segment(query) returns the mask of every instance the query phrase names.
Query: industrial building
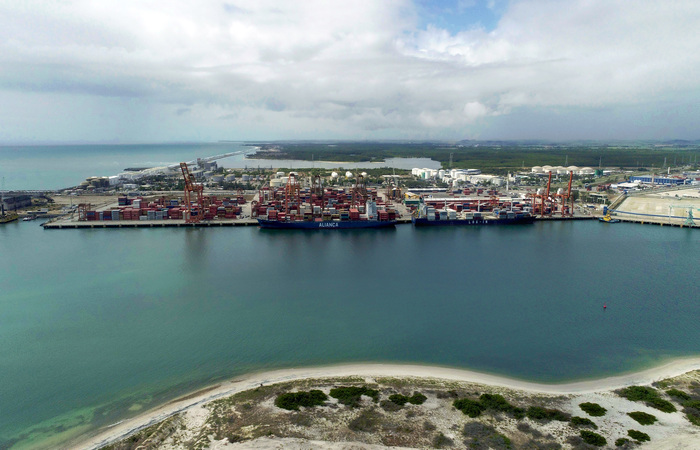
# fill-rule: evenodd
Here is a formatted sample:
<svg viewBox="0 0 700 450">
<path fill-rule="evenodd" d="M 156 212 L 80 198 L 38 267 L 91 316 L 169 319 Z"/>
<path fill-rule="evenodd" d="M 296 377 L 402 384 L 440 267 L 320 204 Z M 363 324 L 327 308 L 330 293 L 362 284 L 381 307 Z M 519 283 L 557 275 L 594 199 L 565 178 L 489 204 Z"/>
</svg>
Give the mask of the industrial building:
<svg viewBox="0 0 700 450">
<path fill-rule="evenodd" d="M 29 195 L 21 194 L 4 194 L 2 197 L 2 208 L 7 211 L 15 211 L 19 209 L 31 206 L 32 202 L 32 197 Z"/>
<path fill-rule="evenodd" d="M 653 175 L 647 175 L 643 176 L 630 176 L 630 182 L 634 182 L 637 181 L 641 183 L 649 184 L 670 185 L 681 185 L 686 184 L 686 178 L 670 177 L 656 177 Z"/>
</svg>

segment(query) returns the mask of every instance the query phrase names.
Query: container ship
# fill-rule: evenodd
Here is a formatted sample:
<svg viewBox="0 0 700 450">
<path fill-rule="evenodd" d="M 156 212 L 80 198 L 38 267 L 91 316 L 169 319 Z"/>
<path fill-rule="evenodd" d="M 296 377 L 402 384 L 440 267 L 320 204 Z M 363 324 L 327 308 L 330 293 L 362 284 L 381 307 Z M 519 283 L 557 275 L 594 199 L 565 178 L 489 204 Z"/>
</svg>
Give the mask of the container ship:
<svg viewBox="0 0 700 450">
<path fill-rule="evenodd" d="M 457 212 L 456 210 L 445 208 L 437 210 L 433 207 L 426 205 L 422 205 L 418 210 L 418 214 L 414 215 L 412 219 L 414 226 L 472 226 L 495 225 L 511 225 L 532 224 L 536 218 L 529 211 L 494 209 L 487 214 L 480 211 L 465 211 Z"/>
<path fill-rule="evenodd" d="M 384 228 L 396 226 L 397 211 L 380 200 L 375 189 L 369 189 L 364 185 L 365 174 L 357 175 L 356 182 L 348 191 L 344 187 L 323 188 L 319 175 L 312 180 L 309 188 L 301 188 L 296 173 L 291 172 L 287 177 L 283 172 L 279 172 L 271 182 L 271 187 L 261 189 L 258 202 L 253 202 L 252 211 L 261 228 L 278 229 L 295 229 L 318 230 Z M 346 178 L 354 174 L 347 172 Z"/>
<path fill-rule="evenodd" d="M 375 202 L 367 201 L 365 208 L 366 214 L 360 214 L 359 208 L 352 208 L 345 210 L 339 210 L 335 208 L 322 208 L 318 206 L 314 206 L 311 211 L 301 210 L 300 214 L 288 214 L 272 209 L 267 212 L 267 218 L 258 217 L 258 222 L 261 228 L 280 229 L 352 229 L 393 227 L 397 222 L 394 215 L 385 210 L 378 210 Z"/>
</svg>

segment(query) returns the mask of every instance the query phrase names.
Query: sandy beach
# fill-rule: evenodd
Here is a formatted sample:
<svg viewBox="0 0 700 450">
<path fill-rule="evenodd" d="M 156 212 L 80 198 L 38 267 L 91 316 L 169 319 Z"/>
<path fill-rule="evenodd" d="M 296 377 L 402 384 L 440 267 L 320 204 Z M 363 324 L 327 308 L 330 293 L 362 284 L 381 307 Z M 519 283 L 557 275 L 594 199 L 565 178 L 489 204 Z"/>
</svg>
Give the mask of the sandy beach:
<svg viewBox="0 0 700 450">
<path fill-rule="evenodd" d="M 678 376 L 687 372 L 700 369 L 700 358 L 677 359 L 643 371 L 600 379 L 558 384 L 541 384 L 467 370 L 443 367 L 416 365 L 382 364 L 350 364 L 318 367 L 296 368 L 249 374 L 196 392 L 172 401 L 167 404 L 138 416 L 100 430 L 95 434 L 78 442 L 69 443 L 71 448 L 98 448 L 117 441 L 136 431 L 160 422 L 173 415 L 205 404 L 212 401 L 264 385 L 307 379 L 333 378 L 351 376 L 368 377 L 428 378 L 473 383 L 488 386 L 496 386 L 525 392 L 560 395 L 572 394 L 581 395 L 600 393 L 632 385 L 649 384 L 660 380 Z M 668 436 L 667 445 L 658 448 L 693 448 L 674 445 L 674 441 L 685 442 L 683 435 L 674 437 Z M 656 441 L 654 448 L 662 444 Z"/>
</svg>

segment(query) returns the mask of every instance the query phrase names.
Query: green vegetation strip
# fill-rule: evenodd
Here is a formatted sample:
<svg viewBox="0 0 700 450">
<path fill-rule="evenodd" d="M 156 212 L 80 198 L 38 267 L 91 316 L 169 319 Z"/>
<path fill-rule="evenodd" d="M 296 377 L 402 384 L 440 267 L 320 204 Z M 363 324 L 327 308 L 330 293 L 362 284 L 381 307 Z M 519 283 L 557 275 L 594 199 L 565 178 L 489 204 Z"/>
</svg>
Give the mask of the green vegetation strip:
<svg viewBox="0 0 700 450">
<path fill-rule="evenodd" d="M 312 390 L 307 392 L 303 391 L 281 394 L 276 398 L 275 403 L 277 407 L 289 410 L 299 410 L 299 406 L 310 407 L 323 405 L 328 398 L 326 394 L 319 390 Z"/>
<path fill-rule="evenodd" d="M 359 406 L 359 402 L 362 395 L 372 398 L 375 403 L 379 401 L 379 391 L 374 389 L 367 388 L 365 385 L 361 387 L 341 387 L 330 389 L 330 396 L 337 399 L 341 403 L 350 407 L 355 407 Z"/>
<path fill-rule="evenodd" d="M 506 413 L 517 419 L 522 419 L 526 413 L 524 409 L 511 405 L 502 395 L 496 394 L 482 394 L 477 401 L 469 398 L 458 399 L 453 402 L 453 406 L 470 417 L 478 417 L 483 411 L 490 410 Z"/>
<path fill-rule="evenodd" d="M 663 412 L 671 413 L 676 411 L 675 406 L 670 402 L 661 398 L 659 395 L 658 391 L 653 388 L 644 386 L 631 386 L 617 391 L 617 394 L 631 401 L 639 401 L 643 402 L 647 405 Z"/>
<path fill-rule="evenodd" d="M 453 402 L 453 406 L 468 416 L 474 418 L 479 417 L 483 412 L 488 410 L 505 413 L 516 419 L 520 419 L 527 417 L 533 420 L 544 421 L 551 421 L 553 420 L 567 422 L 571 420 L 570 414 L 564 412 L 556 409 L 550 409 L 537 406 L 530 406 L 527 410 L 510 404 L 504 397 L 498 394 L 482 394 L 478 400 L 467 398 L 458 399 Z M 584 420 L 582 417 L 578 419 Z"/>
<path fill-rule="evenodd" d="M 266 159 L 298 159 L 312 161 L 358 162 L 363 161 L 381 162 L 388 158 L 420 157 L 433 159 L 442 163 L 444 168 L 452 160 L 452 168 L 479 168 L 486 171 L 494 171 L 546 165 L 559 165 L 567 163 L 572 165 L 597 167 L 602 159 L 604 165 L 618 167 L 660 167 L 664 162 L 664 158 L 679 155 L 696 155 L 697 145 L 660 149 L 652 145 L 642 143 L 623 146 L 616 144 L 581 145 L 574 143 L 567 145 L 558 145 L 550 143 L 500 142 L 468 142 L 463 145 L 429 142 L 405 143 L 363 142 L 338 142 L 331 146 L 326 143 L 281 143 L 260 145 L 263 150 L 250 157 Z M 271 147 L 279 151 L 268 152 Z"/>
</svg>

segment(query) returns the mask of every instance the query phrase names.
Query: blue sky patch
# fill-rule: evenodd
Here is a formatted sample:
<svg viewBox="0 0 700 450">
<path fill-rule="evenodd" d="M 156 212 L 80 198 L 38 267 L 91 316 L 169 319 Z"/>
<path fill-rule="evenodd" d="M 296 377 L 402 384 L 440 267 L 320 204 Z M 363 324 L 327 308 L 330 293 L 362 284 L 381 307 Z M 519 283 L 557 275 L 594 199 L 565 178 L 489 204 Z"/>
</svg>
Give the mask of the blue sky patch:
<svg viewBox="0 0 700 450">
<path fill-rule="evenodd" d="M 417 9 L 422 21 L 423 28 L 430 25 L 447 30 L 453 34 L 463 31 L 476 28 L 484 28 L 487 32 L 495 29 L 501 16 L 507 5 L 507 0 L 416 0 Z"/>
</svg>

